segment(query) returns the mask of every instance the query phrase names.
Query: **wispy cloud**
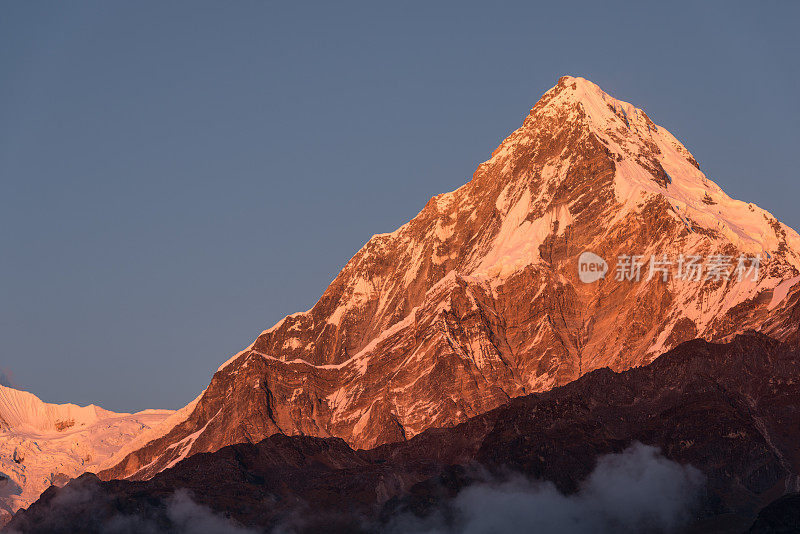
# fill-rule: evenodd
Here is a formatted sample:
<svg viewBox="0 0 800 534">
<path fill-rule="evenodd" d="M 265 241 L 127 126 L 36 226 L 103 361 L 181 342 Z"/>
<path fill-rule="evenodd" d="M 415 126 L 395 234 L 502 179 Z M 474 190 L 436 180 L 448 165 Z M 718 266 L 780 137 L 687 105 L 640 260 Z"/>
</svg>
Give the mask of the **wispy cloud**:
<svg viewBox="0 0 800 534">
<path fill-rule="evenodd" d="M 459 533 L 476 534 L 529 532 L 571 534 L 656 532 L 667 533 L 679 531 L 690 519 L 704 481 L 704 475 L 693 467 L 681 465 L 662 456 L 657 448 L 636 443 L 621 453 L 601 457 L 595 469 L 582 484 L 578 492 L 571 495 L 561 494 L 552 483 L 526 479 L 518 475 L 501 481 L 487 481 L 473 485 L 460 492 L 453 502 L 451 513 L 437 513 L 425 519 L 405 515 L 396 518 L 390 525 L 391 533 L 444 534 Z M 454 513 L 456 519 L 445 522 L 442 518 Z"/>
<path fill-rule="evenodd" d="M 13 374 L 10 369 L 0 367 L 0 385 L 8 387 L 16 387 L 15 382 L 13 378 Z"/>
</svg>

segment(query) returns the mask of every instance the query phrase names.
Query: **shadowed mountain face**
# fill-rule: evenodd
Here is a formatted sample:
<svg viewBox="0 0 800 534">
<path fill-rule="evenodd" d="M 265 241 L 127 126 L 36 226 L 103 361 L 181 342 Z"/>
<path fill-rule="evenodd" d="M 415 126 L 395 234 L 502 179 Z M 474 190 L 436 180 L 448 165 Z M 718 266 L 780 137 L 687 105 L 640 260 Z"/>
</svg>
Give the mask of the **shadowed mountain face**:
<svg viewBox="0 0 800 534">
<path fill-rule="evenodd" d="M 688 339 L 722 340 L 751 328 L 795 344 L 800 322 L 800 237 L 757 206 L 731 199 L 703 173 L 689 151 L 641 110 L 615 99 L 585 79 L 564 77 L 536 103 L 520 128 L 512 133 L 476 171 L 471 181 L 455 191 L 432 198 L 417 216 L 393 233 L 374 236 L 345 266 L 311 310 L 286 317 L 220 368 L 203 394 L 160 430 L 119 453 L 100 477 L 145 480 L 193 454 L 214 451 L 235 443 L 255 443 L 275 433 L 341 438 L 357 449 L 406 440 L 428 428 L 452 426 L 506 403 L 508 399 L 562 385 L 603 366 L 619 371 L 650 362 L 661 353 Z M 761 256 L 757 280 L 703 276 L 697 281 L 649 277 L 645 265 L 641 281 L 616 280 L 613 264 L 620 255 L 649 257 L 666 254 L 675 262 L 680 254 L 732 258 Z M 608 260 L 611 270 L 604 279 L 584 284 L 578 276 L 578 259 L 587 250 Z"/>
<path fill-rule="evenodd" d="M 746 530 L 762 507 L 788 491 L 797 491 L 800 471 L 800 349 L 757 334 L 736 336 L 729 344 L 713 344 L 699 339 L 684 343 L 646 366 L 618 373 L 608 369 L 598 369 L 563 387 L 514 399 L 502 406 L 450 428 L 428 430 L 406 441 L 388 444 L 369 450 L 354 450 L 341 439 L 276 434 L 256 444 L 226 446 L 217 452 L 194 455 L 146 481 L 102 480 L 88 474 L 60 489 L 49 488 L 38 502 L 14 517 L 10 526 L 22 532 L 103 532 L 114 526 L 146 525 L 154 531 L 169 531 L 177 525 L 176 490 L 189 490 L 193 508 L 228 524 L 263 529 L 279 526 L 290 531 L 312 532 L 324 526 L 330 531 L 387 531 L 403 521 L 438 521 L 441 528 L 463 528 L 457 505 L 470 490 L 489 480 L 525 479 L 552 482 L 554 495 L 582 504 L 585 481 L 594 478 L 605 458 L 624 458 L 619 454 L 637 443 L 658 448 L 667 460 L 692 475 L 698 493 L 687 513 L 688 524 L 672 525 L 679 530 L 735 532 Z M 670 496 L 654 493 L 646 503 Z"/>
<path fill-rule="evenodd" d="M 794 493 L 783 496 L 763 509 L 759 514 L 755 522 L 749 530 L 750 534 L 790 534 L 800 532 L 800 493 Z"/>
</svg>

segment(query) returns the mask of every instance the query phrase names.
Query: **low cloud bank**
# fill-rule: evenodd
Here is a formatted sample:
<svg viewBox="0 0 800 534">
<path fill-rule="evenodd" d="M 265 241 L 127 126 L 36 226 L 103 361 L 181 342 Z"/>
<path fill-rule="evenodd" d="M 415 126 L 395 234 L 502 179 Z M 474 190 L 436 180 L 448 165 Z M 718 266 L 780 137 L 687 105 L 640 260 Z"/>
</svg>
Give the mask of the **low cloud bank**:
<svg viewBox="0 0 800 534">
<path fill-rule="evenodd" d="M 704 476 L 695 468 L 666 459 L 656 448 L 636 443 L 621 453 L 600 457 L 595 468 L 573 495 L 563 495 L 551 482 L 533 481 L 518 475 L 502 480 L 484 480 L 466 488 L 428 517 L 421 518 L 408 514 L 397 515 L 386 524 L 379 526 L 365 522 L 361 524 L 363 531 L 391 534 L 498 534 L 514 533 L 561 534 L 675 533 L 690 521 L 704 483 Z M 79 479 L 58 492 L 49 504 L 46 521 L 56 521 L 52 526 L 63 528 L 63 523 L 83 526 L 87 531 L 111 534 L 252 534 L 262 531 L 245 528 L 193 500 L 186 490 L 178 490 L 161 505 L 130 515 L 117 513 L 110 518 L 97 514 L 90 518 L 76 511 L 96 508 L 99 512 L 108 501 L 97 481 Z M 285 520 L 272 530 L 272 534 L 317 531 L 311 524 L 335 524 L 310 509 L 291 520 Z"/>
<path fill-rule="evenodd" d="M 445 534 L 456 533 L 477 534 L 526 532 L 572 534 L 655 532 L 670 533 L 678 531 L 689 522 L 703 486 L 704 476 L 695 468 L 679 464 L 663 457 L 657 448 L 636 443 L 621 453 L 601 457 L 595 469 L 583 483 L 577 493 L 570 495 L 561 494 L 552 483 L 528 480 L 518 476 L 502 481 L 491 481 L 473 485 L 460 492 L 451 504 L 450 514 L 437 513 L 426 519 L 405 515 L 391 521 L 390 533 Z M 442 517 L 454 514 L 455 520 L 446 525 Z"/>
<path fill-rule="evenodd" d="M 117 514 L 110 519 L 99 524 L 95 523 L 88 527 L 90 531 L 106 534 L 257 534 L 257 531 L 241 527 L 224 517 L 215 513 L 207 507 L 194 502 L 187 490 L 178 490 L 166 500 L 165 517 L 152 517 L 144 515 L 131 515 Z M 61 489 L 50 504 L 50 520 L 54 522 L 52 526 L 54 531 L 63 531 L 63 511 L 75 507 L 83 506 L 102 497 L 101 490 L 96 484 L 86 484 L 76 487 L 68 485 Z M 17 531 L 11 530 L 6 534 L 21 534 Z M 40 530 L 49 528 L 48 524 L 40 526 Z"/>
<path fill-rule="evenodd" d="M 105 525 L 104 532 L 108 534 L 160 534 L 166 532 L 185 534 L 255 534 L 256 531 L 237 526 L 229 520 L 213 512 L 208 508 L 194 502 L 187 490 L 178 490 L 167 501 L 166 517 L 171 524 L 168 530 L 146 519 L 136 516 L 126 516 L 118 515 Z"/>
</svg>

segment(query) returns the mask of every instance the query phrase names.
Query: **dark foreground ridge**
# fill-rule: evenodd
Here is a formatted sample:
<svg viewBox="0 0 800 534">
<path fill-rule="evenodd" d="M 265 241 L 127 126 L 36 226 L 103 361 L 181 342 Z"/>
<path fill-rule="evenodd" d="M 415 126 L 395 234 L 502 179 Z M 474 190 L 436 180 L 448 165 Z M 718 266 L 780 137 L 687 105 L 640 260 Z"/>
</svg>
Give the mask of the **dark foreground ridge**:
<svg viewBox="0 0 800 534">
<path fill-rule="evenodd" d="M 23 533 L 184 532 L 186 509 L 199 510 L 236 533 L 246 527 L 259 532 L 277 528 L 290 532 L 380 532 L 396 528 L 398 516 L 411 521 L 436 515 L 441 526 L 457 528 L 459 519 L 449 504 L 473 484 L 512 477 L 551 482 L 561 495 L 575 494 L 603 456 L 618 454 L 637 442 L 659 448 L 667 460 L 696 468 L 704 475 L 695 506 L 680 530 L 699 532 L 744 532 L 751 526 L 760 510 L 783 495 L 800 489 L 800 349 L 758 334 L 746 334 L 720 345 L 696 339 L 678 346 L 648 365 L 620 373 L 600 368 L 561 388 L 514 399 L 494 410 L 447 429 L 431 429 L 407 441 L 384 445 L 370 450 L 354 450 L 341 439 L 274 435 L 256 444 L 238 444 L 190 457 L 146 481 L 101 480 L 89 473 L 59 489 L 51 486 L 29 509 L 18 512 L 7 527 Z M 797 518 L 797 496 L 766 508 L 754 526 L 758 532 L 778 532 L 770 527 Z"/>
<path fill-rule="evenodd" d="M 800 532 L 800 493 L 794 493 L 783 496 L 765 508 L 760 512 L 756 521 L 750 530 L 750 534 L 788 534 Z"/>
</svg>

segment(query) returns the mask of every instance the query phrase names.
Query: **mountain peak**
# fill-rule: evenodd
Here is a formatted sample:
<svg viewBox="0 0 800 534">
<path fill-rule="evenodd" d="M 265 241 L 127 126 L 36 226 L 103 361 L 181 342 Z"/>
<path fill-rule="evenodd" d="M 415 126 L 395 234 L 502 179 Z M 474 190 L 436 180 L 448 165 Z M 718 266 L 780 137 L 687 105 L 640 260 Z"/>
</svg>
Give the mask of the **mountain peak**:
<svg viewBox="0 0 800 534">
<path fill-rule="evenodd" d="M 684 146 L 634 105 L 615 99 L 584 78 L 564 77 L 540 98 L 520 127 L 510 134 L 462 187 L 432 198 L 416 216 L 392 233 L 375 235 L 352 257 L 310 310 L 285 317 L 221 367 L 200 397 L 138 448 L 101 473 L 100 477 L 145 479 L 195 453 L 213 451 L 232 443 L 259 440 L 277 432 L 341 438 L 360 448 L 406 439 L 428 428 L 454 425 L 522 394 L 550 389 L 603 366 L 621 370 L 644 363 L 689 338 L 719 339 L 752 328 L 786 339 L 796 337 L 800 292 L 800 236 L 754 205 L 733 200 L 705 176 Z M 589 284 L 579 276 L 579 259 L 587 250 L 608 261 L 623 257 L 763 257 L 762 276 L 757 280 L 647 278 L 647 265 L 636 282 L 613 275 Z"/>
<path fill-rule="evenodd" d="M 778 222 L 770 213 L 751 204 L 732 199 L 713 181 L 703 173 L 691 152 L 666 129 L 655 124 L 643 110 L 630 103 L 614 98 L 591 81 L 581 77 L 563 76 L 554 87 L 544 93 L 531 110 L 523 125 L 502 142 L 485 164 L 486 169 L 499 169 L 505 180 L 528 182 L 533 177 L 532 194 L 540 205 L 544 201 L 570 207 L 573 212 L 584 187 L 592 187 L 598 195 L 601 187 L 597 180 L 600 162 L 613 178 L 604 181 L 605 187 L 611 188 L 616 201 L 606 206 L 615 213 L 614 219 L 619 220 L 628 212 L 641 213 L 655 201 L 669 210 L 666 215 L 684 225 L 689 233 L 722 237 L 746 252 L 765 255 L 779 249 L 787 253 L 788 262 L 800 270 L 800 235 Z M 594 169 L 578 181 L 574 172 L 564 172 L 580 159 L 593 161 Z M 547 172 L 538 171 L 537 159 Z"/>
<path fill-rule="evenodd" d="M 537 107 L 541 109 L 562 109 L 567 108 L 578 111 L 580 117 L 585 118 L 594 129 L 604 130 L 612 127 L 623 127 L 638 134 L 648 134 L 659 129 L 650 119 L 643 110 L 629 103 L 615 98 L 606 92 L 599 86 L 591 81 L 582 77 L 562 76 L 558 81 L 557 85 L 544 94 L 532 111 L 536 111 Z"/>
<path fill-rule="evenodd" d="M 565 89 L 569 88 L 573 91 L 591 91 L 605 94 L 603 90 L 596 84 L 590 80 L 579 76 L 563 75 L 565 76 L 560 77 L 554 89 Z"/>
</svg>

